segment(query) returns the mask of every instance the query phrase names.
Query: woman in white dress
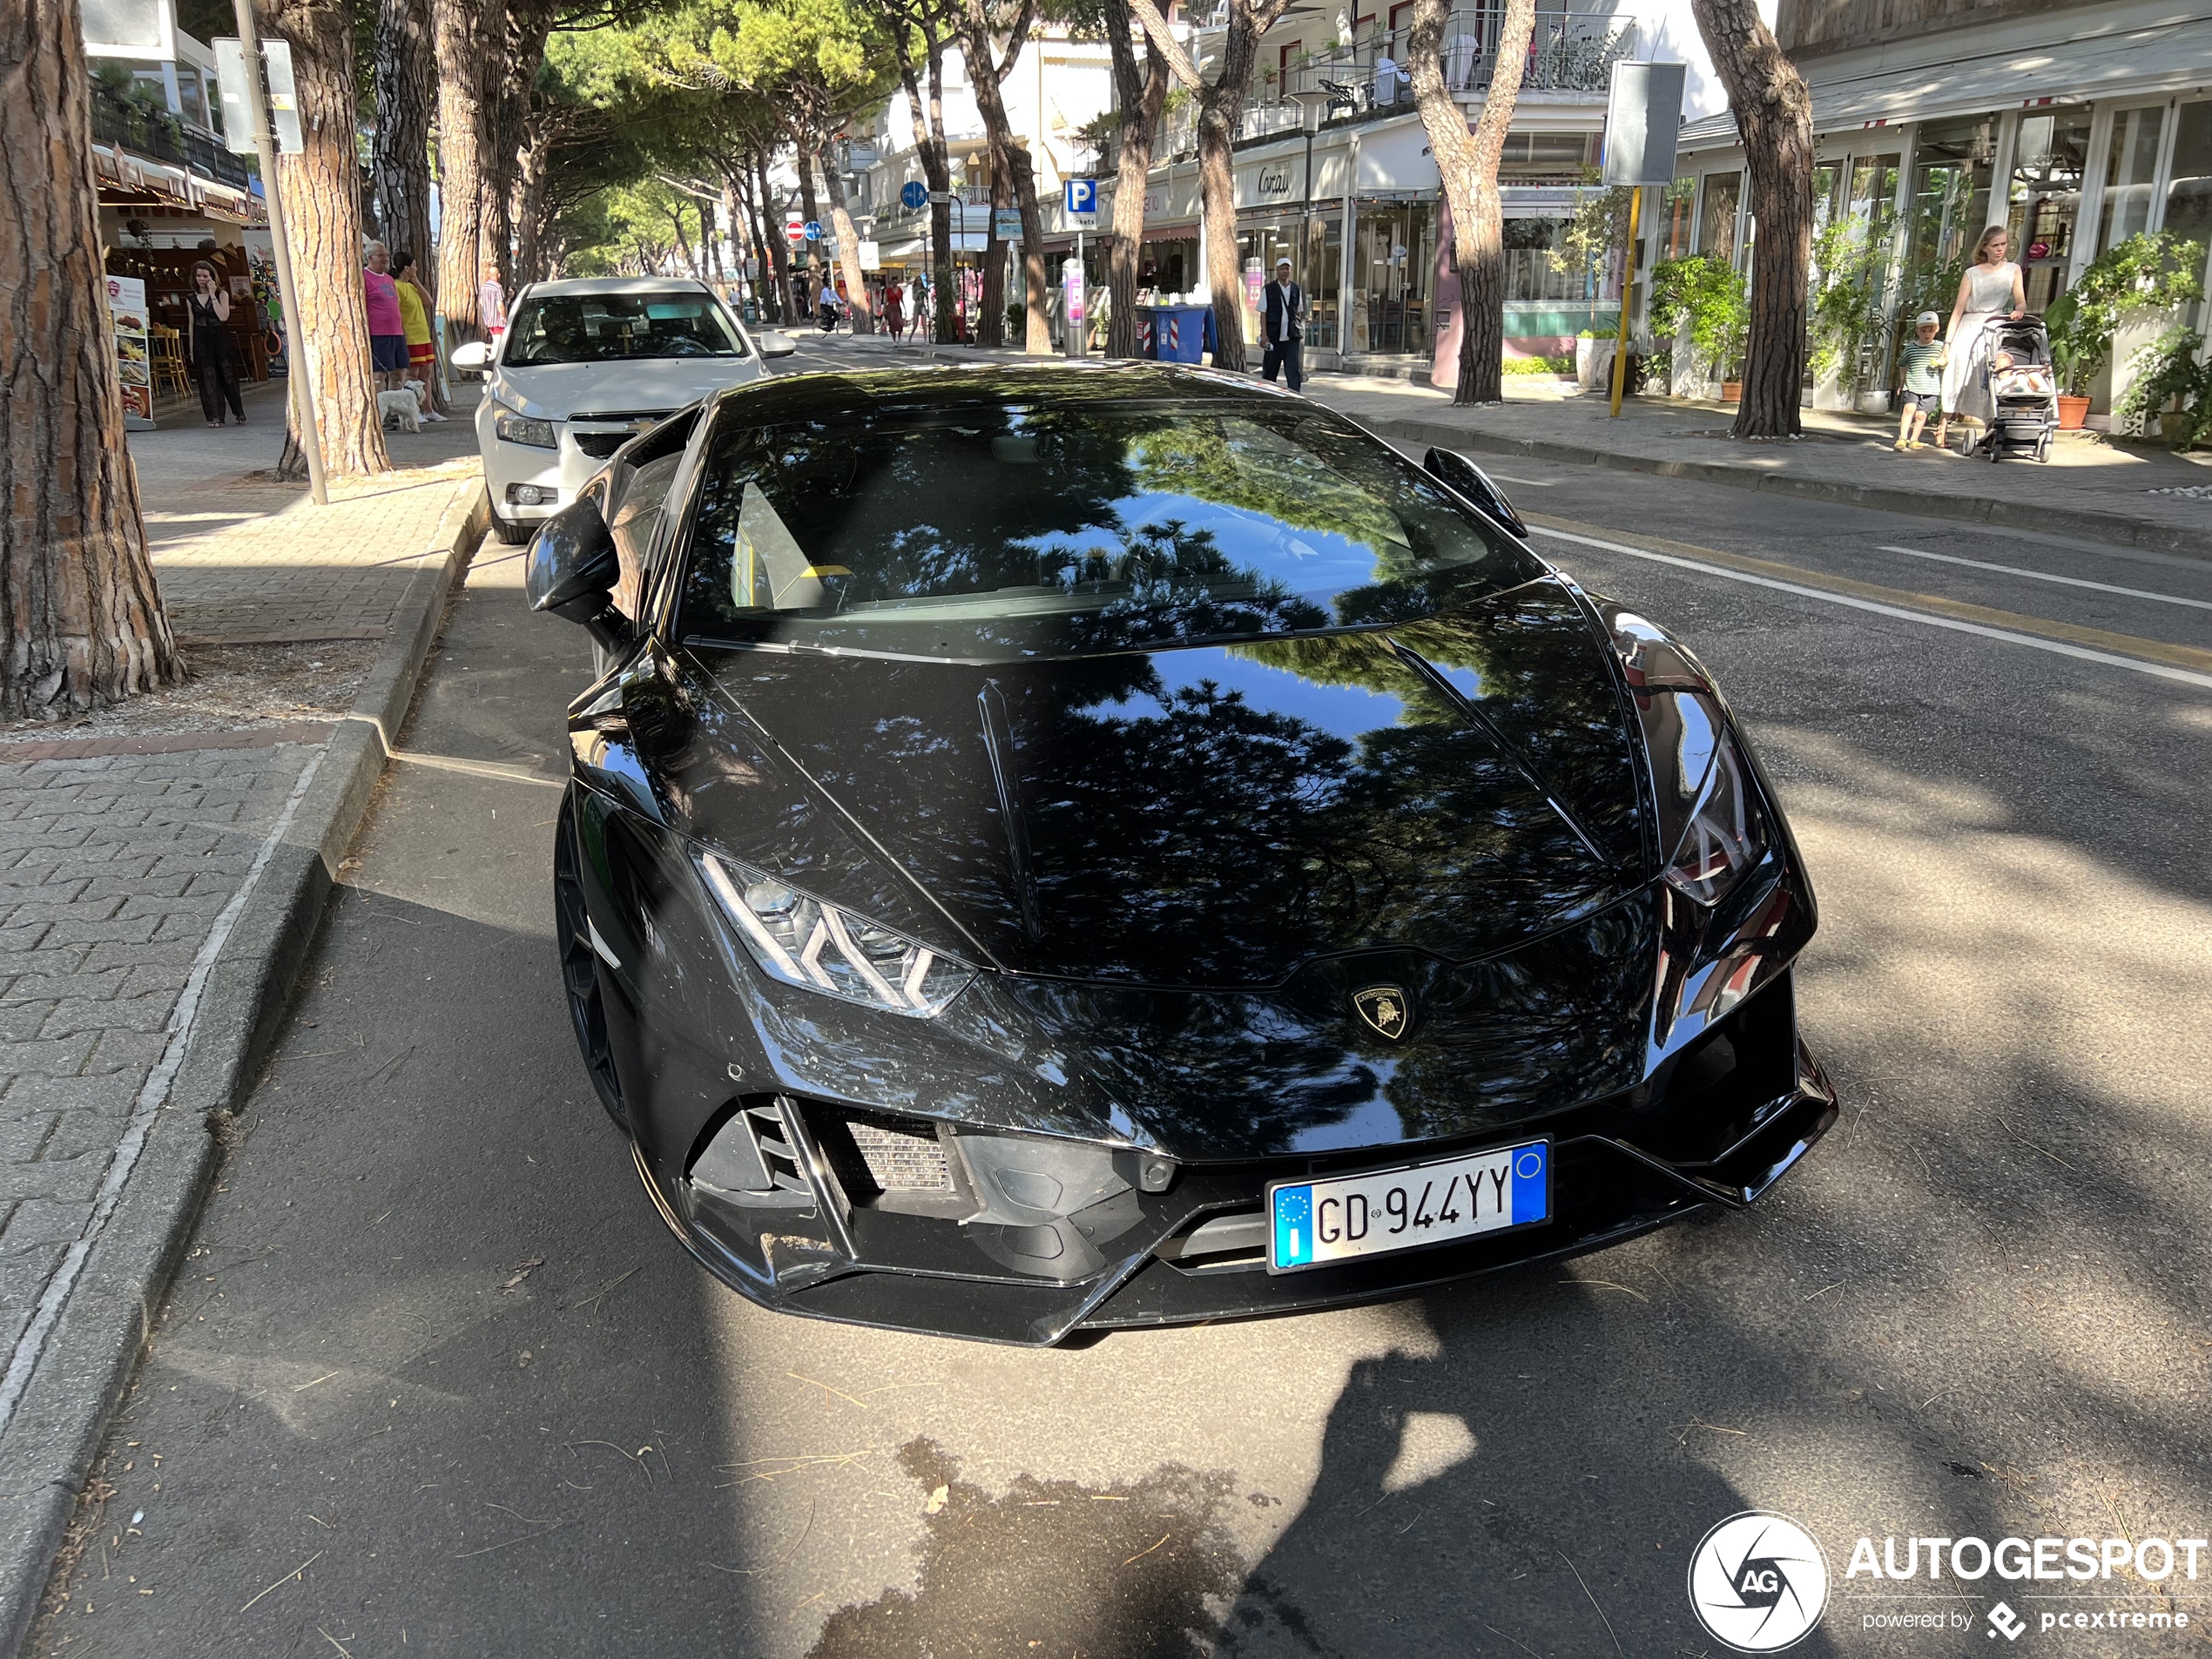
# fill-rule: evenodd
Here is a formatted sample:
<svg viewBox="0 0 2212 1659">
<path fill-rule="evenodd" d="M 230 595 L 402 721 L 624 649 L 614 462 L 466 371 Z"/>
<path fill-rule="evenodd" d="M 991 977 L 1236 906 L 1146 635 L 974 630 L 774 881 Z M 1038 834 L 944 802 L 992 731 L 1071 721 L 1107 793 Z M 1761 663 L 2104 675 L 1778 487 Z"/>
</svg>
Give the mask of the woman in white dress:
<svg viewBox="0 0 2212 1659">
<path fill-rule="evenodd" d="M 2021 267 L 2008 260 L 2009 233 L 2005 225 L 1992 225 L 1986 229 L 1976 246 L 1973 263 L 1964 272 L 1945 337 L 1947 347 L 1941 391 L 1941 411 L 1935 442 L 1938 450 L 1946 448 L 1948 425 L 1954 415 L 1985 422 L 1993 415 L 1982 371 L 1987 361 L 1988 343 L 1984 327 L 1992 318 L 2003 314 L 2016 320 L 2026 314 Z"/>
</svg>

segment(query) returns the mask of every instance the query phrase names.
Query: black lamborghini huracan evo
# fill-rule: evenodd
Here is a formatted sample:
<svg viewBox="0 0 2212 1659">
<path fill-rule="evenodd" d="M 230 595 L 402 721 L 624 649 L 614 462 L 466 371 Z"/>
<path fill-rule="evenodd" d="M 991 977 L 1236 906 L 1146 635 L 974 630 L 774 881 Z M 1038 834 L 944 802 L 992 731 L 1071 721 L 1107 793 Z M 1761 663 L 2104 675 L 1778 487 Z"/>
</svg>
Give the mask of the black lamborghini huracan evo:
<svg viewBox="0 0 2212 1659">
<path fill-rule="evenodd" d="M 530 603 L 590 629 L 607 671 L 568 713 L 573 764 L 555 848 L 561 971 L 584 1062 L 667 1225 L 724 1282 L 766 1306 L 819 1317 L 1029 1345 L 1091 1330 L 1251 1315 L 1395 1296 L 1507 1264 L 1591 1250 L 1708 1205 L 1750 1204 L 1829 1129 L 1835 1093 L 1798 1038 L 1791 967 L 1817 925 L 1812 887 L 1745 736 L 1698 660 L 1657 624 L 1585 590 L 1528 550 L 1522 523 L 1477 465 L 1440 450 L 1419 468 L 1342 415 L 1249 380 L 1153 365 L 920 368 L 782 377 L 711 396 L 631 441 L 531 546 Z"/>
</svg>

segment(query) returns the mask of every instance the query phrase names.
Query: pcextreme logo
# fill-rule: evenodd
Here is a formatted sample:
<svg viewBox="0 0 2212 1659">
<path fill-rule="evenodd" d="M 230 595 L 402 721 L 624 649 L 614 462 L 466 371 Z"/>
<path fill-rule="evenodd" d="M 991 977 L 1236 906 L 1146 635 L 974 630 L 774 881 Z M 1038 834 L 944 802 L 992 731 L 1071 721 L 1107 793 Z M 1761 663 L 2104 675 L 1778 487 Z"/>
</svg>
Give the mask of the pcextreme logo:
<svg viewBox="0 0 2212 1659">
<path fill-rule="evenodd" d="M 1709 1635 L 1735 1651 L 1762 1654 L 1780 1651 L 1802 1639 L 1817 1625 L 1827 1602 L 1829 1577 L 1825 1557 L 1811 1534 L 1786 1515 L 1750 1510 L 1725 1519 L 1706 1534 L 1691 1557 L 1688 1589 L 1694 1613 Z"/>
</svg>

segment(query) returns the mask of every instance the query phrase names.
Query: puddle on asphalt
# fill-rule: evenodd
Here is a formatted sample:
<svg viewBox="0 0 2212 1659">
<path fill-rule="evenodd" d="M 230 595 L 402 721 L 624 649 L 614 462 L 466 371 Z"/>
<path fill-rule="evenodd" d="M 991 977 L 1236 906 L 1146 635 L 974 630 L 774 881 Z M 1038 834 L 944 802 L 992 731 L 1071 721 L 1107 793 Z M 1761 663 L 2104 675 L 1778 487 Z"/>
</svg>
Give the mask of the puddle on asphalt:
<svg viewBox="0 0 2212 1659">
<path fill-rule="evenodd" d="M 927 1526 L 918 1590 L 890 1590 L 873 1602 L 839 1608 L 825 1625 L 809 1659 L 868 1659 L 929 1656 L 931 1659 L 1187 1659 L 1211 1649 L 1222 1629 L 1220 1613 L 1240 1592 L 1248 1569 L 1228 1530 L 1233 1506 L 1243 1501 L 1232 1474 L 1163 1464 L 1137 1481 L 1097 1487 L 1021 1474 L 1001 1498 L 960 1479 L 958 1460 L 925 1437 L 901 1447 L 899 1463 L 917 1485 Z"/>
</svg>

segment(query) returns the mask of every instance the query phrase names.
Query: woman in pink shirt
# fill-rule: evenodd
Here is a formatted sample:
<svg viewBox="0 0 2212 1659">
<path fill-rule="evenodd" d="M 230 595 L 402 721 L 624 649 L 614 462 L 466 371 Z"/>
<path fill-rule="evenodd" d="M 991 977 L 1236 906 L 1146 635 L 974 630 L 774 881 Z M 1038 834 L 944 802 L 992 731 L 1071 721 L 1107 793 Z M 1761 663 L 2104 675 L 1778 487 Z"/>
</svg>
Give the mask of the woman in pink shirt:
<svg viewBox="0 0 2212 1659">
<path fill-rule="evenodd" d="M 384 244 L 377 240 L 368 245 L 364 280 L 368 324 L 377 387 L 381 391 L 399 391 L 402 387 L 407 374 L 408 353 L 404 320 L 395 280 L 388 273 L 389 254 Z"/>
</svg>

